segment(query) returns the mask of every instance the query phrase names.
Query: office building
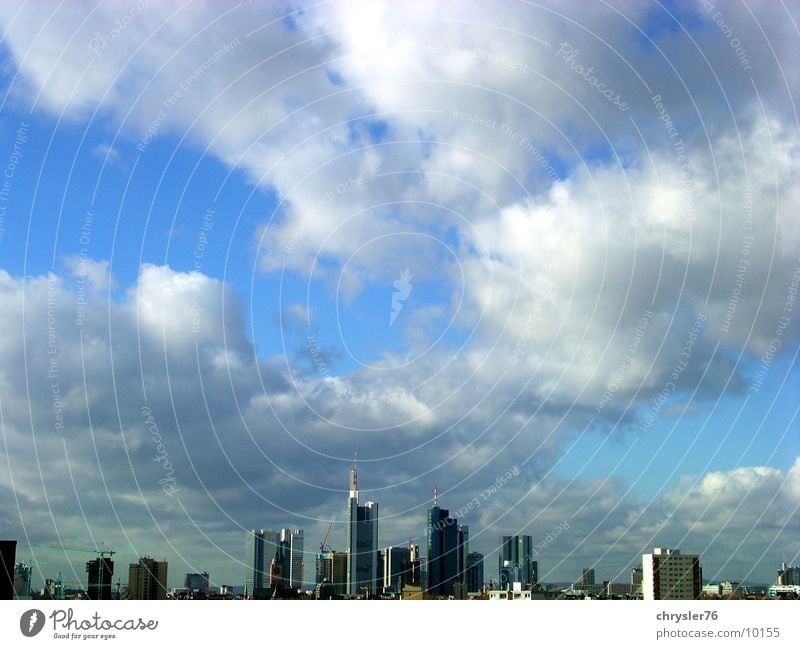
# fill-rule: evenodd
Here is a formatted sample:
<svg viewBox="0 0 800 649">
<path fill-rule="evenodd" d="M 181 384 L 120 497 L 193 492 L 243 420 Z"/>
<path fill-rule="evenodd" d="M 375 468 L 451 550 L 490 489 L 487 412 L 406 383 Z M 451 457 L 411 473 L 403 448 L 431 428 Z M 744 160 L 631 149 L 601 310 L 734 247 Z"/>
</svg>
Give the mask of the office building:
<svg viewBox="0 0 800 649">
<path fill-rule="evenodd" d="M 346 595 L 353 597 L 380 590 L 380 578 L 378 572 L 378 504 L 370 501 L 360 505 L 357 481 L 357 470 L 354 466 L 350 473 L 347 525 L 347 584 Z"/>
<path fill-rule="evenodd" d="M 207 594 L 209 593 L 209 572 L 203 572 L 201 573 L 186 573 L 184 586 L 187 591 L 191 593 L 193 592 Z"/>
<path fill-rule="evenodd" d="M 293 529 L 285 528 L 281 530 L 279 555 L 281 556 L 282 572 L 284 579 L 284 587 L 299 590 L 304 588 L 304 534 L 302 529 Z"/>
<path fill-rule="evenodd" d="M 610 599 L 628 599 L 633 596 L 635 587 L 631 584 L 627 583 L 605 582 L 603 586 L 605 590 L 605 596 Z"/>
<path fill-rule="evenodd" d="M 104 557 L 99 557 L 86 563 L 87 583 L 87 595 L 89 600 L 111 600 L 111 587 L 114 568 L 114 563 L 110 558 Z"/>
<path fill-rule="evenodd" d="M 595 570 L 592 568 L 583 568 L 582 571 L 582 575 L 580 584 L 584 586 L 590 586 L 595 585 Z"/>
<path fill-rule="evenodd" d="M 157 561 L 148 557 L 141 557 L 138 562 L 129 565 L 128 599 L 139 600 L 166 600 L 168 572 L 168 565 L 166 561 Z"/>
<path fill-rule="evenodd" d="M 444 597 L 451 597 L 454 593 L 454 584 L 464 582 L 464 566 L 459 564 L 463 556 L 466 560 L 465 544 L 468 544 L 468 529 L 464 526 L 459 526 L 456 518 L 449 517 L 449 510 L 443 509 L 438 506 L 436 491 L 434 488 L 434 505 L 428 510 L 427 529 L 427 585 L 426 592 L 432 595 Z"/>
<path fill-rule="evenodd" d="M 10 600 L 14 598 L 14 573 L 16 561 L 16 540 L 0 540 L 0 600 Z"/>
<path fill-rule="evenodd" d="M 641 566 L 634 566 L 631 571 L 631 578 L 630 578 L 632 589 L 631 588 L 632 595 L 636 597 L 641 598 L 642 590 L 642 578 L 643 572 Z"/>
<path fill-rule="evenodd" d="M 331 585 L 336 596 L 341 596 L 346 594 L 347 563 L 347 553 L 328 550 L 320 552 L 316 556 L 316 574 L 315 583 L 320 584 L 326 581 Z"/>
<path fill-rule="evenodd" d="M 484 582 L 484 566 L 483 568 L 484 555 L 477 552 L 468 552 L 465 564 L 465 580 L 466 588 L 468 593 L 477 593 L 482 591 Z"/>
<path fill-rule="evenodd" d="M 503 568 L 507 562 L 513 566 L 517 566 L 520 571 L 519 578 L 524 587 L 529 588 L 534 584 L 538 583 L 538 564 L 533 559 L 533 540 L 531 535 L 501 536 L 498 560 L 498 574 L 502 573 Z"/>
<path fill-rule="evenodd" d="M 682 554 L 678 549 L 655 548 L 652 554 L 642 554 L 642 594 L 644 600 L 667 600 L 698 599 L 702 591 L 702 573 L 699 555 Z"/>
<path fill-rule="evenodd" d="M 32 564 L 28 563 L 16 563 L 14 578 L 14 587 L 15 599 L 29 599 L 32 594 L 31 590 L 32 570 Z"/>
<path fill-rule="evenodd" d="M 270 529 L 250 530 L 246 533 L 245 552 L 245 574 L 244 579 L 245 597 L 250 598 L 254 597 L 257 592 L 261 593 L 272 584 L 275 579 L 282 576 L 282 561 L 275 562 L 276 557 L 280 556 L 280 534 Z M 273 575 L 271 571 L 276 571 L 278 575 Z"/>
<path fill-rule="evenodd" d="M 400 594 L 407 583 L 413 583 L 412 548 L 408 547 L 390 547 L 384 549 L 383 558 L 383 586 L 384 592 L 396 594 Z"/>
<path fill-rule="evenodd" d="M 776 584 L 780 586 L 800 586 L 800 566 L 791 566 L 783 562 L 777 573 L 777 577 Z"/>
</svg>

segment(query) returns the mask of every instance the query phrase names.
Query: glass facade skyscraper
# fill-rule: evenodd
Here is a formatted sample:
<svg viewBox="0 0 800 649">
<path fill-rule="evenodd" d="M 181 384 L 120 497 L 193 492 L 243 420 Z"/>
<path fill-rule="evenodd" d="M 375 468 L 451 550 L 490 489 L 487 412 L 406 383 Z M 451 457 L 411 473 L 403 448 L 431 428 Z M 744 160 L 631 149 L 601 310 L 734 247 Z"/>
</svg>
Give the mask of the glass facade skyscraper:
<svg viewBox="0 0 800 649">
<path fill-rule="evenodd" d="M 518 569 L 518 573 L 521 579 L 523 586 L 528 587 L 538 582 L 538 564 L 533 559 L 533 540 L 531 535 L 501 536 L 498 560 L 498 574 L 502 575 L 503 569 L 507 562 Z"/>
<path fill-rule="evenodd" d="M 457 519 L 449 517 L 449 510 L 438 507 L 436 496 L 434 496 L 434 505 L 428 510 L 427 529 L 427 580 L 426 591 L 431 594 L 447 597 L 453 595 L 454 584 L 465 582 L 466 557 L 468 550 L 468 526 L 459 526 Z"/>
<path fill-rule="evenodd" d="M 368 502 L 360 506 L 357 479 L 357 470 L 354 466 L 350 473 L 347 528 L 347 595 L 354 596 L 364 594 L 365 590 L 373 593 L 380 590 L 380 581 L 378 571 L 378 503 Z"/>
</svg>

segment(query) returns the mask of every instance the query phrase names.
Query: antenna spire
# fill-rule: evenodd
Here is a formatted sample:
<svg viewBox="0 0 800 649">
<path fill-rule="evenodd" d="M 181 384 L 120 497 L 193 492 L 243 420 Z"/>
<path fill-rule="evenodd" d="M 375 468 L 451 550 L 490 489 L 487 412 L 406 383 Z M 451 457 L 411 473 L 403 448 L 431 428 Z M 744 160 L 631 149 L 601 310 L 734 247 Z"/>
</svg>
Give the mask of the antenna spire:
<svg viewBox="0 0 800 649">
<path fill-rule="evenodd" d="M 438 499 L 437 488 L 436 484 L 434 484 L 433 493 L 433 506 L 436 507 L 437 505 Z"/>
</svg>

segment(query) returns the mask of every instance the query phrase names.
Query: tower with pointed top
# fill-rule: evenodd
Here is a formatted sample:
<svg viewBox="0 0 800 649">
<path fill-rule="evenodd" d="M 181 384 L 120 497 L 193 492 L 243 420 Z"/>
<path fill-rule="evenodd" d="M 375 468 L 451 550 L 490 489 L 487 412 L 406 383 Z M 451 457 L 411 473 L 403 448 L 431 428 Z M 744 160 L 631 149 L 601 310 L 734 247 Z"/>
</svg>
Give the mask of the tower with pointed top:
<svg viewBox="0 0 800 649">
<path fill-rule="evenodd" d="M 357 478 L 357 468 L 355 464 L 350 472 L 349 487 L 347 537 L 347 595 L 354 596 L 365 594 L 365 590 L 374 593 L 378 588 L 377 554 L 378 550 L 378 504 L 370 501 L 360 505 Z"/>
<path fill-rule="evenodd" d="M 443 597 L 448 597 L 454 595 L 454 585 L 465 582 L 466 557 L 468 553 L 469 533 L 467 525 L 459 525 L 456 518 L 451 518 L 448 510 L 439 507 L 437 489 L 434 485 L 433 503 L 428 511 L 427 528 L 427 578 L 426 591 L 430 594 Z"/>
</svg>

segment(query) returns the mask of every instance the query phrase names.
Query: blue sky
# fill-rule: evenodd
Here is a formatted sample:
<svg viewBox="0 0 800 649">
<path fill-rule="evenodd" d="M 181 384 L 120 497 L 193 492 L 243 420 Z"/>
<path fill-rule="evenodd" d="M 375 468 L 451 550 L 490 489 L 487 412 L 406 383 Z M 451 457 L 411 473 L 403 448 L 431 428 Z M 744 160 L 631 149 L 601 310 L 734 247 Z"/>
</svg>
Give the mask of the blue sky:
<svg viewBox="0 0 800 649">
<path fill-rule="evenodd" d="M 176 572 L 206 568 L 219 583 L 238 583 L 244 529 L 298 525 L 306 530 L 308 580 L 316 541 L 334 517 L 333 545 L 343 545 L 347 470 L 357 450 L 363 491 L 382 503 L 381 546 L 420 536 L 433 483 L 443 505 L 456 510 L 514 465 L 523 470 L 489 502 L 463 517 L 493 572 L 496 536 L 523 530 L 541 538 L 565 519 L 573 530 L 540 557 L 547 580 L 567 581 L 593 562 L 603 578 L 621 578 L 647 547 L 674 545 L 703 554 L 707 575 L 768 583 L 781 555 L 797 558 L 800 437 L 797 313 L 787 300 L 796 286 L 800 161 L 793 60 L 798 48 L 783 6 L 764 3 L 723 8 L 730 37 L 695 4 L 513 6 L 502 15 L 490 6 L 447 3 L 440 14 L 423 4 L 315 7 L 214 5 L 182 10 L 149 6 L 112 37 L 113 22 L 131 9 L 114 1 L 68 12 L 52 3 L 41 15 L 11 2 L 1 9 L 0 166 L 14 161 L 0 241 L 3 301 L 0 388 L 4 435 L 0 531 L 22 541 L 22 554 L 46 558 L 83 578 L 80 562 L 68 565 L 45 546 L 104 540 L 128 555 L 168 553 Z M 54 311 L 65 427 L 55 426 L 51 383 L 44 375 L 49 311 Z M 155 413 L 181 495 L 164 493 L 164 472 L 140 413 L 145 406 Z M 707 319 L 689 355 L 681 356 L 697 316 Z M 755 390 L 757 371 L 777 336 L 781 343 Z M 643 423 L 666 385 L 673 385 L 650 426 Z M 747 50 L 748 70 L 730 42 L 734 35 Z M 85 324 L 74 323 L 79 298 L 87 300 Z M 604 88 L 626 99 L 627 111 L 607 99 Z"/>
</svg>

